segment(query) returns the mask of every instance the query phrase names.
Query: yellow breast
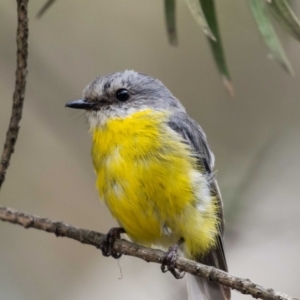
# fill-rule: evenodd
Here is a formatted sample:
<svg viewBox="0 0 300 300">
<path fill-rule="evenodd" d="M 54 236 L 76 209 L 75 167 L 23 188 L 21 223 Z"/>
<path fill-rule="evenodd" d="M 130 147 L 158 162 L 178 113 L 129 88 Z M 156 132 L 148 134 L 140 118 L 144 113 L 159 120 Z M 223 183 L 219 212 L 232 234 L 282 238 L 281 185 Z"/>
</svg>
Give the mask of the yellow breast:
<svg viewBox="0 0 300 300">
<path fill-rule="evenodd" d="M 144 110 L 123 118 L 109 119 L 103 126 L 92 129 L 93 139 L 92 157 L 97 176 L 96 185 L 101 198 L 105 201 L 111 212 L 132 239 L 140 243 L 147 245 L 164 243 L 164 241 L 173 242 L 182 237 L 184 238 L 188 246 L 188 251 L 192 254 L 206 251 L 214 242 L 217 229 L 216 209 L 213 199 L 202 214 L 197 208 L 197 196 L 201 190 L 208 187 L 195 186 L 195 172 L 200 176 L 200 171 L 196 169 L 196 162 L 191 153 L 190 147 L 180 141 L 180 137 L 166 125 L 168 114 L 163 112 L 156 112 L 149 110 Z"/>
</svg>

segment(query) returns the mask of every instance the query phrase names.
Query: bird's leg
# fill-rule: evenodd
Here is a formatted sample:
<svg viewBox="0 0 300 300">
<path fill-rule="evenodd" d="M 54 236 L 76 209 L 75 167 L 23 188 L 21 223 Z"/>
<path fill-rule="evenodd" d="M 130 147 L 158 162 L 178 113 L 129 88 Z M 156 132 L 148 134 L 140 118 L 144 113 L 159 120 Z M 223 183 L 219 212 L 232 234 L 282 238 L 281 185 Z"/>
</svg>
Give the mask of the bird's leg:
<svg viewBox="0 0 300 300">
<path fill-rule="evenodd" d="M 172 274 L 176 279 L 180 279 L 184 277 L 185 273 L 186 272 L 181 272 L 177 270 L 176 271 L 175 264 L 177 256 L 178 249 L 180 245 L 185 241 L 181 238 L 177 243 L 169 247 L 167 253 L 163 259 L 161 267 L 162 272 L 164 273 L 168 271 L 170 271 Z"/>
<path fill-rule="evenodd" d="M 116 239 L 120 239 L 121 237 L 121 233 L 125 233 L 125 231 L 124 229 L 120 227 L 115 227 L 117 228 L 111 228 L 107 234 L 105 236 L 103 243 L 102 248 L 101 248 L 103 256 L 111 256 L 116 259 L 121 257 L 122 254 L 114 251 L 113 248 L 114 243 Z"/>
</svg>

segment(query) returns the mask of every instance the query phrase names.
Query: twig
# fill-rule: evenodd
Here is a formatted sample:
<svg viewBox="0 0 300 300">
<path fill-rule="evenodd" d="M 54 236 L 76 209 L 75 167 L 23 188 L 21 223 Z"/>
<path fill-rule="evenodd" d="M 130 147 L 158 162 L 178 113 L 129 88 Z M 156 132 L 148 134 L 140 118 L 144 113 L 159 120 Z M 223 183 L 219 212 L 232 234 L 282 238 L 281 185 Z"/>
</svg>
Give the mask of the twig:
<svg viewBox="0 0 300 300">
<path fill-rule="evenodd" d="M 15 88 L 13 96 L 13 103 L 11 116 L 9 126 L 6 134 L 6 138 L 3 151 L 0 162 L 0 190 L 5 179 L 6 170 L 8 168 L 11 156 L 14 151 L 14 147 L 18 136 L 19 128 L 19 123 L 21 119 L 25 92 L 27 69 L 28 45 L 28 23 L 27 8 L 28 0 L 17 0 L 18 21 L 17 32 L 17 62 L 16 77 Z"/>
<path fill-rule="evenodd" d="M 48 0 L 42 7 L 39 11 L 37 15 L 37 18 L 41 18 L 45 13 L 52 5 L 55 1 L 56 0 Z"/>
<path fill-rule="evenodd" d="M 33 228 L 53 233 L 58 237 L 67 237 L 78 241 L 84 244 L 92 245 L 99 249 L 103 248 L 103 243 L 105 235 L 97 232 L 79 228 L 66 224 L 62 222 L 58 222 L 14 210 L 10 208 L 0 207 L 0 220 L 9 222 L 23 226 L 25 228 Z M 272 289 L 268 289 L 252 282 L 248 279 L 239 278 L 218 269 L 211 267 L 180 257 L 176 258 L 176 266 L 179 270 L 187 272 L 194 275 L 206 278 L 208 280 L 214 281 L 239 291 L 244 294 L 249 294 L 256 298 L 268 300 L 297 300 L 279 292 L 277 292 Z M 125 255 L 134 256 L 149 262 L 161 263 L 165 254 L 163 251 L 146 248 L 122 239 L 116 241 L 114 244 L 114 250 Z"/>
</svg>

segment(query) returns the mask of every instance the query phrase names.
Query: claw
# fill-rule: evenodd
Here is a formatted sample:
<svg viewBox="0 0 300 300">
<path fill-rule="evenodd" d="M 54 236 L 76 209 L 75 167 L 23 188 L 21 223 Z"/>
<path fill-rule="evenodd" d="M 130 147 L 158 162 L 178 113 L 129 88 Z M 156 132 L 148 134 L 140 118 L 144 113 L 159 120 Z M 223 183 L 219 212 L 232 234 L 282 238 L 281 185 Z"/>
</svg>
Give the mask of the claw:
<svg viewBox="0 0 300 300">
<path fill-rule="evenodd" d="M 125 233 L 125 230 L 122 228 L 111 228 L 105 237 L 101 248 L 103 256 L 107 256 L 105 257 L 111 256 L 116 259 L 120 258 L 122 254 L 122 253 L 115 252 L 113 249 L 113 246 L 116 239 L 120 239 L 121 237 L 121 233 Z"/>
<path fill-rule="evenodd" d="M 175 268 L 175 264 L 177 256 L 178 248 L 179 247 L 178 244 L 173 244 L 168 250 L 168 251 L 163 260 L 161 267 L 162 272 L 165 273 L 169 270 L 176 279 L 180 279 L 184 277 L 185 273 L 186 272 L 181 272 Z"/>
</svg>

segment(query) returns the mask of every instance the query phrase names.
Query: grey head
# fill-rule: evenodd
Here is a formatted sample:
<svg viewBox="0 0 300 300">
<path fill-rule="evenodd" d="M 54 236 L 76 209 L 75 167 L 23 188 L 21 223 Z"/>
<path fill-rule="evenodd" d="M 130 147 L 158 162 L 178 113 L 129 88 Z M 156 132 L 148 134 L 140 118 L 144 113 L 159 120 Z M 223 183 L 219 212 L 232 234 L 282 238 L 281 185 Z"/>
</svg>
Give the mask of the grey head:
<svg viewBox="0 0 300 300">
<path fill-rule="evenodd" d="M 83 94 L 83 99 L 69 102 L 65 105 L 68 107 L 86 110 L 90 123 L 101 123 L 105 119 L 111 117 L 125 117 L 134 112 L 146 109 L 161 110 L 167 110 L 171 112 L 185 112 L 184 108 L 181 104 L 164 85 L 162 82 L 150 76 L 130 70 L 119 72 L 103 76 L 97 78 L 84 89 Z"/>
</svg>

